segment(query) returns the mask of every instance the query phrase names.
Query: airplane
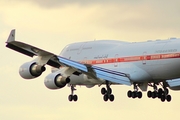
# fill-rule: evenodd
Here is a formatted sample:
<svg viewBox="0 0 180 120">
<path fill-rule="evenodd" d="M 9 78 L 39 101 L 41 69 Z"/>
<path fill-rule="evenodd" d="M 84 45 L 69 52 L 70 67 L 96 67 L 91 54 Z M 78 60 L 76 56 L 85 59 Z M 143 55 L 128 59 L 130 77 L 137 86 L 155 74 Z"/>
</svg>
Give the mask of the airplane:
<svg viewBox="0 0 180 120">
<path fill-rule="evenodd" d="M 126 91 L 129 98 L 142 98 L 142 91 L 147 91 L 147 97 L 152 99 L 159 98 L 162 102 L 166 101 L 169 102 L 173 99 L 169 93 L 169 89 L 174 90 L 180 90 L 180 38 L 170 38 L 166 40 L 151 40 L 143 42 L 129 42 L 114 40 L 99 40 L 83 42 L 78 42 L 67 45 L 61 52 L 59 55 L 54 54 L 52 53 L 22 42 L 15 40 L 15 29 L 11 30 L 11 31 L 7 41 L 6 42 L 6 47 L 28 56 L 31 57 L 37 57 L 29 62 L 27 62 L 20 66 L 19 71 L 20 76 L 25 79 L 31 79 L 39 77 L 46 69 L 46 65 L 52 66 L 51 73 L 45 77 L 44 82 L 45 86 L 50 89 L 60 89 L 68 85 L 71 89 L 71 93 L 68 97 L 68 101 L 78 101 L 78 96 L 74 93 L 76 85 L 85 86 L 91 88 L 97 85 L 99 86 L 104 85 L 101 89 L 101 93 L 104 101 L 114 101 L 114 96 L 112 92 L 111 85 L 122 85 L 133 86 L 133 90 Z M 153 91 L 148 90 L 148 87 L 152 87 Z"/>
</svg>

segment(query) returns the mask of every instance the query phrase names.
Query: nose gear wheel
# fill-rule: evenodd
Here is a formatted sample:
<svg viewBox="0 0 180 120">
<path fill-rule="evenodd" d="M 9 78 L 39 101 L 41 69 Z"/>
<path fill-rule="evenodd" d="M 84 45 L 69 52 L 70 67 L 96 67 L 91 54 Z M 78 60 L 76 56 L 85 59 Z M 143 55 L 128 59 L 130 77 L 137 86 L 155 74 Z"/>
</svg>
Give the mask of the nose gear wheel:
<svg viewBox="0 0 180 120">
<path fill-rule="evenodd" d="M 71 101 L 75 101 L 75 103 L 78 99 L 78 96 L 75 94 L 74 96 L 74 90 L 76 90 L 74 86 L 75 85 L 71 85 L 71 93 L 68 97 L 68 99 L 71 103 Z"/>
</svg>

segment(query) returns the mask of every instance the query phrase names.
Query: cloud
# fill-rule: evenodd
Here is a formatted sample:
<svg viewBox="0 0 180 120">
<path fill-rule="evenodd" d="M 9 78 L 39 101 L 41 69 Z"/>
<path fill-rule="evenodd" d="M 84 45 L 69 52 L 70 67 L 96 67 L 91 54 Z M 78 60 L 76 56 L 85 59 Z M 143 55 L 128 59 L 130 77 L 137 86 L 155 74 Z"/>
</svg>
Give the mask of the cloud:
<svg viewBox="0 0 180 120">
<path fill-rule="evenodd" d="M 160 1 L 154 0 L 150 0 L 152 1 L 146 0 L 9 0 L 8 3 L 8 4 L 23 3 L 32 3 L 44 8 L 55 8 L 67 6 L 75 4 L 81 6 L 81 7 L 85 7 L 95 5 L 110 5 L 112 4 L 121 6 L 124 5 L 129 5 L 129 8 L 134 6 L 145 5 L 146 5 L 153 8 L 154 6 L 156 9 L 156 6 L 158 10 L 164 7 L 165 6 L 167 10 L 171 10 L 177 7 L 179 8 L 178 6 L 180 3 L 180 1 L 179 0 L 175 0 L 172 2 L 168 0 L 158 0 Z M 104 9 L 106 9 L 105 7 Z"/>
<path fill-rule="evenodd" d="M 81 6 L 85 6 L 97 4 L 110 4 L 108 3 L 113 4 L 111 3 L 116 4 L 136 4 L 143 3 L 143 1 L 141 0 L 135 0 L 137 1 L 129 0 L 110 0 L 112 1 L 106 0 L 9 0 L 9 2 L 13 2 L 13 3 L 17 1 L 18 2 L 29 2 L 34 3 L 42 7 L 48 8 L 61 7 L 68 5 L 77 4 Z"/>
<path fill-rule="evenodd" d="M 80 40 L 105 39 L 103 38 L 112 39 L 116 39 L 133 40 L 135 37 L 137 41 L 138 40 L 155 39 L 159 38 L 178 37 L 180 29 L 180 23 L 179 25 L 180 18 L 179 14 L 180 8 L 178 7 L 179 1 L 171 2 L 166 1 L 168 0 L 155 2 L 153 1 L 142 1 L 140 0 L 136 2 L 125 1 L 114 1 L 110 2 L 106 1 L 92 1 L 90 2 L 76 1 L 74 2 L 79 3 L 75 5 L 73 1 L 68 2 L 64 1 L 43 1 L 39 0 L 35 1 L 31 0 L 28 2 L 23 2 L 20 0 L 16 0 L 20 2 L 9 6 L 15 10 L 10 11 L 6 8 L 2 7 L 2 11 L 4 22 L 9 26 L 15 26 L 15 28 L 25 31 L 34 30 L 34 34 L 44 34 L 45 32 L 47 38 L 53 37 L 57 42 L 57 38 L 54 38 L 54 36 L 59 36 L 63 40 Z M 63 7 L 50 7 L 53 9 L 45 9 L 48 7 L 41 7 L 45 4 L 52 6 L 62 4 L 67 4 Z M 78 4 L 82 4 L 89 4 L 85 7 L 80 7 Z M 48 36 L 50 32 L 55 34 L 52 36 Z M 129 33 L 131 34 L 132 38 L 130 38 Z M 31 5 L 29 2 L 32 1 Z M 43 39 L 43 36 L 45 35 L 41 35 Z M 33 38 L 31 39 L 37 39 Z M 37 38 L 38 39 L 42 38 Z"/>
</svg>

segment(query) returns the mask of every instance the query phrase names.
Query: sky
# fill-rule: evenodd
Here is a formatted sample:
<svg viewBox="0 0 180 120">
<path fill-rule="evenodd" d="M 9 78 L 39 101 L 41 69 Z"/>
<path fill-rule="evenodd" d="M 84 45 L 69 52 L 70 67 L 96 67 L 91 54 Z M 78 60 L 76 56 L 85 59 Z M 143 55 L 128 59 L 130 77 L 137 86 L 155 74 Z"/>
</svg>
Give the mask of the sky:
<svg viewBox="0 0 180 120">
<path fill-rule="evenodd" d="M 0 87 L 0 120 L 35 120 L 39 119 L 46 120 L 57 120 L 61 119 L 66 120 L 107 120 L 111 119 L 142 120 L 161 119 L 165 120 L 174 119 L 179 119 L 180 93 L 179 91 L 169 91 L 172 96 L 172 101 L 163 103 L 157 99 L 153 100 L 146 97 L 146 92 L 143 92 L 143 99 L 129 99 L 126 94 L 128 90 L 133 90 L 133 87 L 125 86 L 111 86 L 115 97 L 115 102 L 104 102 L 101 94 L 100 93 L 101 87 L 96 86 L 92 88 L 87 88 L 83 86 L 77 86 L 77 91 L 75 91 L 79 98 L 78 102 L 69 102 L 67 98 L 70 93 L 70 87 L 65 87 L 58 90 L 49 90 L 44 85 L 44 79 L 50 72 L 50 67 L 47 66 L 47 70 L 38 78 L 31 80 L 25 80 L 19 76 L 18 69 L 24 63 L 32 60 L 32 58 L 23 55 L 6 48 L 5 43 L 11 30 L 12 29 L 16 29 L 16 40 L 18 40 L 33 45 L 51 52 L 57 54 L 69 43 L 93 40 L 109 39 L 110 40 L 122 40 L 130 42 L 135 42 L 160 39 L 167 39 L 173 37 L 180 38 L 180 0 L 175 0 L 171 1 L 167 0 L 115 0 L 92 0 L 90 1 L 78 0 L 0 0 L 0 51 L 1 55 L 0 70 L 0 78 L 1 82 Z"/>
</svg>

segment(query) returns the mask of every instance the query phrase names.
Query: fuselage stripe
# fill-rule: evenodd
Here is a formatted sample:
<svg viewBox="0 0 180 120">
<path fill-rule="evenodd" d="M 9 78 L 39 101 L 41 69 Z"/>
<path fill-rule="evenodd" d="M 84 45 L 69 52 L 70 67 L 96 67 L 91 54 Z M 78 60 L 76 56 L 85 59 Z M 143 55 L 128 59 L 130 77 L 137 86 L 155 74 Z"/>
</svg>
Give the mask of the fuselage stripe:
<svg viewBox="0 0 180 120">
<path fill-rule="evenodd" d="M 167 59 L 176 58 L 180 58 L 180 53 L 171 53 L 167 54 L 158 54 L 150 55 L 134 56 L 123 57 L 113 58 L 98 59 L 90 60 L 85 60 L 81 61 L 81 63 L 86 64 L 92 64 L 90 65 L 101 64 L 113 63 L 126 62 L 130 62 L 145 61 L 154 60 Z"/>
</svg>

